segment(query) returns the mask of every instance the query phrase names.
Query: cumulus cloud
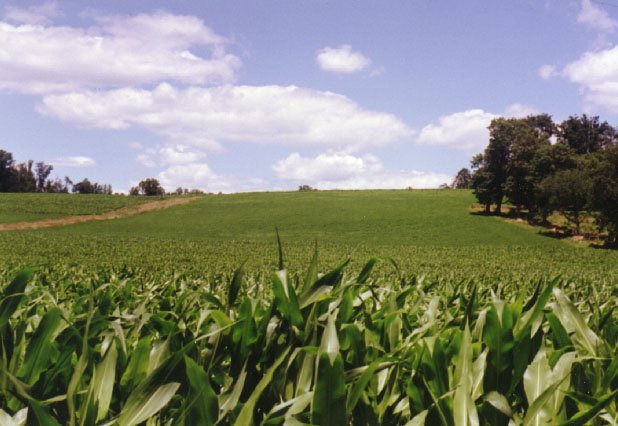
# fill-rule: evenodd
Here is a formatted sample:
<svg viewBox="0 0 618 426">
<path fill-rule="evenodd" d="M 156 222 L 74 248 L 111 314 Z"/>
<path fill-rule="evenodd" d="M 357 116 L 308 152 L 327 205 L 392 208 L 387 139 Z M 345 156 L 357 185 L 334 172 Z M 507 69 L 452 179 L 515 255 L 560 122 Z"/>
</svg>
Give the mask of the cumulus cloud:
<svg viewBox="0 0 618 426">
<path fill-rule="evenodd" d="M 47 25 L 48 21 L 31 10 L 26 11 L 8 10 L 7 16 L 20 23 L 14 25 L 7 22 L 0 22 L 0 90 L 37 94 L 72 91 L 87 88 L 106 88 L 157 83 L 163 80 L 176 81 L 186 84 L 216 84 L 232 82 L 241 63 L 239 57 L 225 52 L 226 39 L 216 34 L 199 19 L 192 16 L 182 16 L 161 12 L 131 16 L 113 16 L 97 17 L 95 25 L 85 28 Z M 203 57 L 190 50 L 197 48 L 209 50 L 209 57 Z"/>
<path fill-rule="evenodd" d="M 586 103 L 594 107 L 599 107 L 604 108 L 614 113 L 618 113 L 618 46 L 602 50 L 585 53 L 582 57 L 566 66 L 563 71 L 563 75 L 571 81 L 580 85 Z"/>
<path fill-rule="evenodd" d="M 95 160 L 89 157 L 83 156 L 69 156 L 65 157 L 58 157 L 49 160 L 46 162 L 54 166 L 63 167 L 91 167 L 96 165 Z"/>
<path fill-rule="evenodd" d="M 350 45 L 345 44 L 338 47 L 325 47 L 316 53 L 316 61 L 322 70 L 330 72 L 350 74 L 367 68 L 371 64 L 371 60 L 358 51 L 354 51 Z"/>
<path fill-rule="evenodd" d="M 168 144 L 168 145 L 145 149 L 142 153 L 138 155 L 136 159 L 141 164 L 147 167 L 184 165 L 187 164 L 200 162 L 206 158 L 206 154 L 202 151 L 182 144 Z"/>
<path fill-rule="evenodd" d="M 501 116 L 506 117 L 520 118 L 539 113 L 537 108 L 531 105 L 515 103 L 506 108 L 500 115 L 479 109 L 472 109 L 439 117 L 438 122 L 426 125 L 420 132 L 417 142 L 422 145 L 447 146 L 471 153 L 480 151 L 487 145 L 489 138 L 488 127 L 493 119 Z"/>
<path fill-rule="evenodd" d="M 475 151 L 485 146 L 489 136 L 487 128 L 493 118 L 497 117 L 496 115 L 481 109 L 473 109 L 440 117 L 437 124 L 431 123 L 425 126 L 421 131 L 417 143 L 424 145 L 449 146 L 465 151 Z"/>
<path fill-rule="evenodd" d="M 527 104 L 515 103 L 508 106 L 501 115 L 505 117 L 519 118 L 523 118 L 532 115 L 540 114 L 541 112 L 537 107 Z"/>
<path fill-rule="evenodd" d="M 378 158 L 370 155 L 359 157 L 347 154 L 329 153 L 321 154 L 313 158 L 303 157 L 297 153 L 293 153 L 286 158 L 279 161 L 272 167 L 277 176 L 283 179 L 299 181 L 338 181 L 347 179 L 353 176 L 379 173 L 383 168 L 382 164 Z"/>
<path fill-rule="evenodd" d="M 268 183 L 262 179 L 220 175 L 214 172 L 207 164 L 202 162 L 172 166 L 159 173 L 157 177 L 163 187 L 170 191 L 178 187 L 193 189 L 200 189 L 207 192 L 222 192 L 226 193 L 235 192 L 242 192 L 264 190 L 268 188 Z"/>
<path fill-rule="evenodd" d="M 307 184 L 322 189 L 394 189 L 411 187 L 418 188 L 436 188 L 441 184 L 452 180 L 451 176 L 444 174 L 417 171 L 393 170 L 385 169 L 380 159 L 372 155 L 366 155 L 361 157 L 330 152 L 321 154 L 315 157 L 302 157 L 299 153 L 294 153 L 279 161 L 273 166 L 273 170 L 280 179 L 293 182 L 297 184 Z"/>
<path fill-rule="evenodd" d="M 580 12 L 578 16 L 577 21 L 594 30 L 612 32 L 618 27 L 618 22 L 610 17 L 607 12 L 596 5 L 590 0 L 582 0 Z"/>
<path fill-rule="evenodd" d="M 559 74 L 555 65 L 547 64 L 545 64 L 539 68 L 538 73 L 541 78 L 545 80 L 548 80 L 555 76 L 560 75 Z"/>
<path fill-rule="evenodd" d="M 292 86 L 225 86 L 209 88 L 200 87 L 176 88 L 168 84 L 161 84 L 152 90 L 125 88 L 103 92 L 87 91 L 45 96 L 38 108 L 42 113 L 79 126 L 118 129 L 127 128 L 134 125 L 145 128 L 175 143 L 195 146 L 205 149 L 217 149 L 224 142 L 274 143 L 293 146 L 304 145 L 319 145 L 338 148 L 355 149 L 366 146 L 380 146 L 409 137 L 413 132 L 402 121 L 392 114 L 365 110 L 347 97 L 329 92 L 318 91 Z"/>
</svg>

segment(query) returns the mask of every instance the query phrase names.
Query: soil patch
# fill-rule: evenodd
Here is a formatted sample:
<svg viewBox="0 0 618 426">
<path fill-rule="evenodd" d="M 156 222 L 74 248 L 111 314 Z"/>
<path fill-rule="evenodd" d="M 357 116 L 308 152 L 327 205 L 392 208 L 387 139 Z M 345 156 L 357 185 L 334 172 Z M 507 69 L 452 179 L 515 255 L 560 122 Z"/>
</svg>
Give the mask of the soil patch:
<svg viewBox="0 0 618 426">
<path fill-rule="evenodd" d="M 87 222 L 116 219 L 133 216 L 148 212 L 167 208 L 188 203 L 200 197 L 189 197 L 187 198 L 175 198 L 148 202 L 134 206 L 126 207 L 120 209 L 107 212 L 101 214 L 69 216 L 64 218 L 35 221 L 4 224 L 0 224 L 0 231 L 27 230 L 55 227 Z"/>
</svg>

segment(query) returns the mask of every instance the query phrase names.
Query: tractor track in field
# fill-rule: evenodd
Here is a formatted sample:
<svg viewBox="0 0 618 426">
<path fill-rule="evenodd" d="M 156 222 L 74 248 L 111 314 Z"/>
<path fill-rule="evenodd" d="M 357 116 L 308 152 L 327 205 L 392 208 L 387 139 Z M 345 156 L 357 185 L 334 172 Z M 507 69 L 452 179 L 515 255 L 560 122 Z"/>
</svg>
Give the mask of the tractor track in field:
<svg viewBox="0 0 618 426">
<path fill-rule="evenodd" d="M 133 216 L 148 212 L 159 210 L 175 206 L 186 204 L 201 197 L 191 197 L 189 198 L 177 198 L 147 202 L 139 205 L 129 207 L 125 207 L 99 214 L 70 216 L 56 219 L 47 219 L 35 221 L 0 224 L 0 231 L 29 230 L 57 227 L 81 223 L 96 221 L 101 221 L 124 218 Z"/>
</svg>

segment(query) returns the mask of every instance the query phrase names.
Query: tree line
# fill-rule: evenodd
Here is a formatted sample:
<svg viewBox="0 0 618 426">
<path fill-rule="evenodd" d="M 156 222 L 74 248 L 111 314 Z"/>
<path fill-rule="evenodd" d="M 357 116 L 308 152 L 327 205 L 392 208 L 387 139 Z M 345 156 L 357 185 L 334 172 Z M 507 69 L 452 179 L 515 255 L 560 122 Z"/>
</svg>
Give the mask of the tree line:
<svg viewBox="0 0 618 426">
<path fill-rule="evenodd" d="M 112 189 L 111 185 L 103 184 L 92 182 L 86 178 L 78 182 L 74 182 L 67 176 L 63 179 L 58 178 L 50 179 L 49 177 L 53 169 L 53 165 L 42 162 L 35 162 L 31 159 L 26 162 L 17 163 L 10 152 L 0 149 L 0 192 L 22 192 L 68 193 L 70 192 L 84 194 L 112 194 Z"/>
<path fill-rule="evenodd" d="M 544 223 L 553 212 L 558 211 L 573 225 L 578 235 L 584 214 L 593 216 L 600 230 L 608 231 L 607 245 L 615 245 L 618 241 L 618 131 L 605 121 L 601 122 L 598 116 L 572 116 L 560 123 L 554 123 L 551 116 L 546 113 L 522 118 L 495 118 L 489 126 L 489 143 L 483 153 L 476 154 L 471 161 L 471 171 L 462 168 L 453 182 L 454 187 L 470 187 L 487 214 L 494 205 L 494 214 L 501 214 L 502 206 L 505 201 L 513 205 L 517 213 L 526 215 L 529 221 Z"/>
<path fill-rule="evenodd" d="M 105 194 L 109 195 L 113 193 L 111 185 L 92 182 L 87 178 L 77 182 L 73 182 L 70 177 L 66 176 L 62 179 L 58 178 L 53 179 L 49 177 L 53 169 L 53 165 L 31 160 L 19 163 L 15 161 L 11 152 L 0 149 L 0 192 L 11 192 L 22 193 L 27 192 L 54 193 Z M 168 195 L 193 195 L 204 194 L 202 190 L 178 187 L 174 192 L 167 194 L 157 179 L 153 178 L 142 179 L 137 186 L 130 188 L 129 195 L 159 196 Z"/>
</svg>

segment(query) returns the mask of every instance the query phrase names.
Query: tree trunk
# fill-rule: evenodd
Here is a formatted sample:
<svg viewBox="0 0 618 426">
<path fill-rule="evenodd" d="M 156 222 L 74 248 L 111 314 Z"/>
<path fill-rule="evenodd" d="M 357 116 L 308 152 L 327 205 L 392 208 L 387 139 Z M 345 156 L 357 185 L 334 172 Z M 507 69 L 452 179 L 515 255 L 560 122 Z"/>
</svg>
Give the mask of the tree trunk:
<svg viewBox="0 0 618 426">
<path fill-rule="evenodd" d="M 491 204 L 487 203 L 485 205 L 485 214 L 489 214 L 490 212 L 490 205 Z"/>
<path fill-rule="evenodd" d="M 496 205 L 495 211 L 494 211 L 496 215 L 501 215 L 502 212 L 501 211 L 502 202 L 498 202 Z"/>
</svg>

